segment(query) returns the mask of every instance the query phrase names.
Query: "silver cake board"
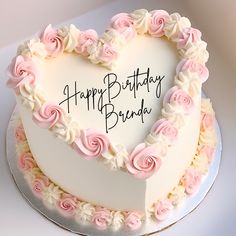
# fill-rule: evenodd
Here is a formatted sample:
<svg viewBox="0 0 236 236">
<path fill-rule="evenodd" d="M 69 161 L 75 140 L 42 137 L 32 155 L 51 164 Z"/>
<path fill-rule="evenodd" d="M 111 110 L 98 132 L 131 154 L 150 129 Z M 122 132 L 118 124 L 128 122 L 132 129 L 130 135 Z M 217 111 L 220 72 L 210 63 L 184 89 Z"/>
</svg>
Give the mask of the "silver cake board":
<svg viewBox="0 0 236 236">
<path fill-rule="evenodd" d="M 15 134 L 14 136 L 16 122 L 19 118 L 19 111 L 15 108 L 9 121 L 6 139 L 6 147 L 7 159 L 14 181 L 20 192 L 30 205 L 32 207 L 52 222 L 63 228 L 79 235 L 100 236 L 128 236 L 150 235 L 161 231 L 171 226 L 192 212 L 203 200 L 211 188 L 215 180 L 219 170 L 221 158 L 222 143 L 221 138 L 221 134 L 218 122 L 216 120 L 217 147 L 207 176 L 203 180 L 198 192 L 192 196 L 186 198 L 181 206 L 173 209 L 171 214 L 166 220 L 157 223 L 152 220 L 150 220 L 144 224 L 139 230 L 134 231 L 124 228 L 117 231 L 112 231 L 112 229 L 98 230 L 95 226 L 78 224 L 74 219 L 66 218 L 59 213 L 58 211 L 49 209 L 44 205 L 42 201 L 35 196 L 18 168 L 17 163 L 16 145 Z"/>
</svg>

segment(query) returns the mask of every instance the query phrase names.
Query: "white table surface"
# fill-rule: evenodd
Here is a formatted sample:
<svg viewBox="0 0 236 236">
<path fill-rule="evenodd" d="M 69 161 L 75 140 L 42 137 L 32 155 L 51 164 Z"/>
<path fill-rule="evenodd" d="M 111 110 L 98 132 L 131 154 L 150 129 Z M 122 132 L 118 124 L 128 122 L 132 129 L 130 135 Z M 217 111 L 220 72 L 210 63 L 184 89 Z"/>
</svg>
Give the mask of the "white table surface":
<svg viewBox="0 0 236 236">
<path fill-rule="evenodd" d="M 211 99 L 222 131 L 223 149 L 221 167 L 216 181 L 208 195 L 196 210 L 173 226 L 158 234 L 162 236 L 190 235 L 191 236 L 225 235 L 230 236 L 236 235 L 236 170 L 236 158 L 235 154 L 236 140 L 234 136 L 236 132 L 236 110 L 235 106 L 236 98 L 236 83 L 235 76 L 233 72 L 234 68 L 230 68 L 223 57 L 217 52 L 217 47 L 214 47 L 214 42 L 208 41 L 210 56 L 208 67 L 210 71 L 210 79 L 204 85 L 204 90 Z M 12 91 L 6 88 L 5 84 L 7 79 L 5 75 L 5 69 L 14 55 L 17 43 L 1 49 L 0 51 L 0 146 L 0 235 L 10 235 L 25 236 L 32 235 L 37 236 L 46 235 L 73 236 L 74 234 L 60 228 L 46 219 L 30 207 L 20 194 L 13 181 L 7 164 L 5 150 L 5 138 L 7 125 L 12 111 L 15 105 L 15 99 Z M 122 1 L 120 0 L 103 6 L 71 20 L 65 23 L 75 23 L 80 29 L 95 28 L 100 34 L 108 24 L 108 20 L 116 13 L 121 12 L 129 12 L 135 9 L 141 8 L 154 9 L 165 9 L 171 12 L 177 11 L 193 20 L 188 12 L 183 5 L 178 4 L 179 1 L 162 1 L 154 0 L 144 1 L 138 0 Z M 199 26 L 195 21 L 195 27 Z"/>
</svg>

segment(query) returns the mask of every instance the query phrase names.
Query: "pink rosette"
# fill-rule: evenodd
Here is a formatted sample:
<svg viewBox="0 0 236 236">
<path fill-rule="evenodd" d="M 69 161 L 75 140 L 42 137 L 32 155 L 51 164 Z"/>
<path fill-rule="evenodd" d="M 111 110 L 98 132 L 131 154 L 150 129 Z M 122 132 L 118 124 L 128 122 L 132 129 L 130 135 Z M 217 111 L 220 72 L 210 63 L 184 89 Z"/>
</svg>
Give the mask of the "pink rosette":
<svg viewBox="0 0 236 236">
<path fill-rule="evenodd" d="M 177 43 L 177 47 L 178 49 L 185 48 L 185 47 L 198 41 L 201 39 L 201 32 L 197 29 L 190 27 L 185 27 L 179 34 L 179 38 Z"/>
<path fill-rule="evenodd" d="M 25 153 L 24 152 L 21 156 L 20 154 L 18 165 L 20 169 L 20 170 L 25 171 L 29 170 L 37 166 L 35 160 L 33 158 L 32 154 L 29 152 Z"/>
<path fill-rule="evenodd" d="M 97 43 L 98 39 L 98 36 L 96 31 L 91 29 L 85 31 L 81 31 L 78 39 L 78 43 L 75 49 L 76 52 L 84 56 L 88 56 L 89 54 L 87 50 L 89 46 L 93 45 L 93 44 Z"/>
<path fill-rule="evenodd" d="M 23 126 L 21 125 L 22 126 L 18 126 L 15 131 L 15 136 L 16 140 L 18 143 L 26 140 L 26 136 Z"/>
<path fill-rule="evenodd" d="M 109 210 L 105 208 L 100 207 L 96 207 L 95 211 L 92 217 L 92 220 L 91 221 L 101 230 L 105 230 L 109 224 L 110 223 L 111 215 Z"/>
<path fill-rule="evenodd" d="M 48 25 L 45 29 L 40 35 L 40 38 L 42 42 L 43 44 L 44 42 L 45 48 L 49 57 L 56 57 L 62 53 L 64 49 L 63 40 L 63 38 L 62 37 L 58 35 L 57 31 L 54 29 L 53 29 L 51 25 Z"/>
<path fill-rule="evenodd" d="M 31 58 L 26 56 L 22 56 L 21 55 L 14 57 L 11 63 L 8 67 L 7 70 L 7 74 L 9 78 L 7 82 L 7 86 L 14 89 L 17 94 L 19 94 L 19 88 L 20 86 L 25 84 L 26 83 L 33 85 L 38 77 L 38 73 L 36 68 Z"/>
<path fill-rule="evenodd" d="M 164 105 L 167 103 L 172 103 L 180 105 L 183 109 L 186 114 L 190 114 L 192 110 L 194 107 L 194 102 L 191 97 L 185 91 L 181 89 L 176 86 L 174 86 L 167 92 L 163 100 Z"/>
<path fill-rule="evenodd" d="M 77 206 L 77 202 L 78 202 L 75 196 L 70 195 L 72 194 L 63 193 L 60 199 L 59 200 L 58 204 L 58 208 L 61 213 L 66 216 L 73 216 L 75 212 L 75 210 Z"/>
<path fill-rule="evenodd" d="M 201 116 L 201 127 L 203 130 L 212 129 L 214 125 L 213 126 L 214 122 L 214 115 L 209 113 L 202 113 Z"/>
<path fill-rule="evenodd" d="M 58 122 L 60 122 L 64 119 L 64 115 L 65 115 L 63 110 L 60 106 L 53 104 L 48 103 L 44 103 L 39 109 L 33 113 L 33 119 L 34 121 L 39 127 L 44 128 L 50 129 L 51 128 Z"/>
<path fill-rule="evenodd" d="M 117 59 L 118 57 L 118 53 L 117 49 L 110 45 L 111 44 L 104 43 L 100 54 L 100 60 L 102 60 L 104 62 L 109 62 Z"/>
<path fill-rule="evenodd" d="M 166 219 L 169 215 L 171 211 L 171 210 L 173 207 L 170 200 L 166 199 L 165 200 L 161 200 L 154 204 L 154 214 L 155 218 L 159 221 L 162 221 Z"/>
<path fill-rule="evenodd" d="M 178 64 L 176 68 L 176 73 L 178 74 L 180 72 L 188 71 L 192 73 L 197 73 L 198 77 L 200 78 L 202 83 L 203 83 L 207 80 L 209 76 L 209 72 L 206 66 L 191 59 L 185 60 L 187 59 L 182 59 Z"/>
<path fill-rule="evenodd" d="M 101 156 L 101 154 L 107 151 L 108 151 L 110 143 L 108 137 L 101 133 L 93 129 L 89 129 L 85 130 L 81 130 L 81 133 L 79 137 L 74 141 L 73 146 L 76 151 L 86 159 L 88 160 L 95 159 Z"/>
<path fill-rule="evenodd" d="M 142 179 L 150 177 L 152 175 L 157 172 L 161 165 L 161 160 L 158 155 L 156 148 L 152 146 L 148 146 L 146 147 L 145 143 L 142 143 L 135 147 L 135 148 L 130 155 L 129 158 L 128 163 L 127 161 L 126 166 L 129 172 L 134 175 L 138 178 Z"/>
<path fill-rule="evenodd" d="M 176 140 L 178 135 L 178 129 L 175 127 L 173 122 L 164 118 L 159 120 L 152 126 L 151 131 L 152 133 L 156 135 L 161 134 L 170 139 L 172 142 Z"/>
<path fill-rule="evenodd" d="M 45 188 L 49 186 L 50 182 L 48 177 L 44 175 L 38 175 L 34 180 L 32 184 L 32 190 L 35 195 L 39 197 L 41 197 L 42 192 Z"/>
<path fill-rule="evenodd" d="M 163 10 L 155 10 L 150 12 L 151 16 L 151 20 L 149 26 L 149 31 L 148 29 L 149 34 L 153 36 L 154 37 L 160 37 L 164 35 L 164 28 L 166 20 L 167 19 L 169 15 L 168 12 L 167 12 Z"/>
<path fill-rule="evenodd" d="M 120 13 L 112 17 L 111 22 L 111 26 L 112 28 L 117 30 L 120 34 L 124 36 L 124 38 L 128 41 L 132 40 L 136 35 L 136 31 L 134 26 L 132 18 L 126 13 Z"/>
<path fill-rule="evenodd" d="M 181 180 L 181 182 L 185 188 L 185 192 L 189 195 L 196 193 L 200 186 L 202 177 L 201 172 L 195 169 L 190 167 L 190 168 L 187 169 L 184 175 Z"/>
<path fill-rule="evenodd" d="M 125 225 L 132 230 L 136 230 L 141 227 L 142 223 L 142 215 L 140 213 L 136 212 L 128 212 L 126 215 L 124 222 Z"/>
<path fill-rule="evenodd" d="M 206 155 L 208 159 L 208 163 L 211 163 L 213 159 L 215 152 L 215 147 L 214 147 L 207 145 L 203 145 L 199 150 L 199 154 L 202 155 Z"/>
</svg>

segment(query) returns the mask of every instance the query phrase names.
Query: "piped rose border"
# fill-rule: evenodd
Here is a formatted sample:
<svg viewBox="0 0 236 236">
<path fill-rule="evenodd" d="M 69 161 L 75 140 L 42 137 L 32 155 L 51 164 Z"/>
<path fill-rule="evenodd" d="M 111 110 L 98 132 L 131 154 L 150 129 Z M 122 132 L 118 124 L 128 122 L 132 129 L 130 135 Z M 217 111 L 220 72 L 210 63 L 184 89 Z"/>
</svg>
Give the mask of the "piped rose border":
<svg viewBox="0 0 236 236">
<path fill-rule="evenodd" d="M 216 146 L 215 116 L 209 99 L 203 99 L 201 109 L 201 126 L 197 150 L 191 164 L 179 182 L 167 196 L 163 199 L 158 199 L 153 204 L 146 214 L 134 211 L 114 211 L 101 206 L 97 206 L 87 202 L 82 201 L 76 197 L 64 191 L 58 186 L 53 183 L 38 167 L 30 151 L 27 141 L 23 126 L 20 121 L 16 124 L 15 134 L 18 158 L 18 166 L 25 178 L 35 196 L 42 200 L 45 205 L 50 209 L 57 209 L 59 213 L 68 218 L 74 218 L 76 222 L 81 223 L 94 224 L 99 230 L 104 230 L 110 226 L 113 230 L 118 230 L 122 227 L 126 227 L 131 230 L 136 230 L 149 218 L 151 218 L 158 223 L 168 218 L 171 213 L 172 209 L 179 205 L 188 196 L 195 194 L 199 188 L 203 178 L 207 173 L 210 165 L 213 159 Z"/>
<path fill-rule="evenodd" d="M 49 24 L 38 37 L 27 41 L 19 46 L 16 57 L 12 61 L 8 68 L 7 73 L 9 77 L 7 84 L 10 88 L 14 89 L 17 96 L 21 98 L 22 103 L 32 110 L 32 118 L 39 127 L 50 129 L 58 137 L 66 142 L 79 153 L 81 157 L 89 160 L 94 159 L 100 159 L 112 169 L 119 169 L 127 171 L 138 178 L 148 178 L 158 171 L 169 147 L 178 139 L 178 133 L 188 116 L 194 109 L 196 97 L 201 95 L 201 84 L 207 80 L 209 73 L 205 64 L 208 59 L 207 44 L 201 40 L 201 32 L 191 27 L 191 23 L 186 17 L 182 17 L 177 13 L 170 14 L 163 10 L 156 10 L 149 12 L 143 8 L 130 13 L 121 13 L 114 16 L 111 20 L 110 26 L 100 38 L 93 29 L 81 31 L 73 25 L 55 30 Z M 115 145 L 102 132 L 90 128 L 80 129 L 78 123 L 70 118 L 60 106 L 50 103 L 43 98 L 43 93 L 38 85 L 40 74 L 36 66 L 36 60 L 44 60 L 56 57 L 64 52 L 75 52 L 82 56 L 86 57 L 93 63 L 102 65 L 110 69 L 116 64 L 119 52 L 125 44 L 131 41 L 138 34 L 148 34 L 155 38 L 166 37 L 176 44 L 181 60 L 177 66 L 174 81 L 174 86 L 165 94 L 161 116 L 153 126 L 143 143 L 138 144 L 130 154 L 123 145 Z"/>
</svg>

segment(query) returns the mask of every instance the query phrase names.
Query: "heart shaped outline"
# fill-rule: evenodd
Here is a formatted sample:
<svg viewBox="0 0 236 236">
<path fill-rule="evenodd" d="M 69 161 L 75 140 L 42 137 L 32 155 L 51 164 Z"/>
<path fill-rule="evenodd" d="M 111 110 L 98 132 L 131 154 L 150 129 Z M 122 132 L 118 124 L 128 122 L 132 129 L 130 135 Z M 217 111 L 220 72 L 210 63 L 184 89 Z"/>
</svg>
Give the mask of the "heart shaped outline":
<svg viewBox="0 0 236 236">
<path fill-rule="evenodd" d="M 201 93 L 201 83 L 207 79 L 208 73 L 205 63 L 208 59 L 208 53 L 206 50 L 206 43 L 201 40 L 200 31 L 190 27 L 191 25 L 188 19 L 179 15 L 178 13 L 169 14 L 162 10 L 157 10 L 149 12 L 144 9 L 133 11 L 131 14 L 123 13 L 117 15 L 112 18 L 111 27 L 104 34 L 101 38 L 98 38 L 96 32 L 92 30 L 81 32 L 73 25 L 67 28 L 62 28 L 58 30 L 53 29 L 50 25 L 40 34 L 38 38 L 27 41 L 18 48 L 18 56 L 15 57 L 8 68 L 8 74 L 9 78 L 7 85 L 15 90 L 17 96 L 20 96 L 23 103 L 31 107 L 33 120 L 41 127 L 48 128 L 71 145 L 83 157 L 90 159 L 103 158 L 105 161 L 119 169 L 125 170 L 139 178 L 147 178 L 157 172 L 161 165 L 161 160 L 166 154 L 168 147 L 173 145 L 173 129 L 176 133 L 184 124 L 184 120 L 191 112 L 195 97 Z M 65 113 L 58 105 L 48 103 L 43 97 L 37 86 L 36 87 L 38 78 L 37 69 L 34 63 L 35 58 L 40 58 L 44 59 L 58 56 L 65 51 L 70 52 L 74 50 L 86 57 L 93 63 L 112 68 L 118 56 L 118 51 L 117 47 L 127 41 L 132 40 L 132 35 L 147 33 L 155 37 L 160 37 L 165 36 L 171 41 L 177 44 L 181 60 L 176 69 L 176 74 L 173 87 L 165 94 L 162 111 L 162 115 L 153 126 L 145 142 L 137 145 L 129 155 L 124 147 L 118 148 L 111 143 L 109 139 L 98 131 L 83 129 L 81 133 L 77 125 Z M 95 147 L 87 145 L 91 142 L 96 143 Z M 66 135 L 61 135 L 61 130 L 65 130 Z M 80 36 L 77 39 L 74 35 Z M 64 138 L 69 135 L 71 138 Z M 153 130 L 158 130 L 157 134 Z"/>
</svg>

